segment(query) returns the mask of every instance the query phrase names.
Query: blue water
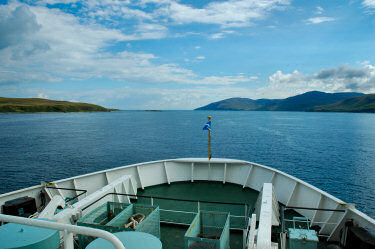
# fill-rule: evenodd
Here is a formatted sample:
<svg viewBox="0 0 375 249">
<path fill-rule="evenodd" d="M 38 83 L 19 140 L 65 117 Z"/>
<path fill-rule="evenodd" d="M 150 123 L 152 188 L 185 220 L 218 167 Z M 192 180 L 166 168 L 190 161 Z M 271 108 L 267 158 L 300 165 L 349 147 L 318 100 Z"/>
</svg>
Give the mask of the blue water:
<svg viewBox="0 0 375 249">
<path fill-rule="evenodd" d="M 136 111 L 123 111 L 107 113 L 16 114 L 0 114 L 0 193 L 6 192 L 38 184 L 42 181 L 46 182 L 104 169 L 135 163 L 154 160 L 184 157 L 207 157 L 207 131 L 201 130 L 209 114 L 213 116 L 212 140 L 212 153 L 214 157 L 242 159 L 259 163 L 279 169 L 308 182 L 347 202 L 355 202 L 358 208 L 375 218 L 375 114 L 284 112 L 221 112 L 187 111 L 146 112 Z"/>
</svg>

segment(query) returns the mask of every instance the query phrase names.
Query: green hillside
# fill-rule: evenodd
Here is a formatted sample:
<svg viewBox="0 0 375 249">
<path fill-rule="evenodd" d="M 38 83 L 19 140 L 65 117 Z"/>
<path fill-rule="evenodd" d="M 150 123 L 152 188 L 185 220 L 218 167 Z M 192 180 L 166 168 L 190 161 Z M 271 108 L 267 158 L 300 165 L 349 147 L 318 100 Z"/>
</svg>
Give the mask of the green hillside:
<svg viewBox="0 0 375 249">
<path fill-rule="evenodd" d="M 263 105 L 254 100 L 246 98 L 229 98 L 231 99 L 227 99 L 209 104 L 209 105 L 196 109 L 197 110 L 256 110 L 262 107 Z"/>
<path fill-rule="evenodd" d="M 212 103 L 202 107 L 195 109 L 198 110 L 233 110 L 256 111 L 308 111 L 317 106 L 321 106 L 331 104 L 333 104 L 346 99 L 363 95 L 363 93 L 350 92 L 344 93 L 328 93 L 316 91 L 312 91 L 301 94 L 283 99 L 259 99 L 255 100 L 246 98 L 233 98 L 227 99 Z"/>
<path fill-rule="evenodd" d="M 0 113 L 25 113 L 48 112 L 106 112 L 115 110 L 113 109 L 108 109 L 98 105 L 83 103 L 64 101 L 58 101 L 45 99 L 35 98 L 8 98 L 0 97 Z"/>
<path fill-rule="evenodd" d="M 334 104 L 327 105 L 314 107 L 311 111 L 330 112 L 362 112 L 375 113 L 375 94 L 367 94 L 367 95 L 356 97 L 350 98 Z"/>
</svg>

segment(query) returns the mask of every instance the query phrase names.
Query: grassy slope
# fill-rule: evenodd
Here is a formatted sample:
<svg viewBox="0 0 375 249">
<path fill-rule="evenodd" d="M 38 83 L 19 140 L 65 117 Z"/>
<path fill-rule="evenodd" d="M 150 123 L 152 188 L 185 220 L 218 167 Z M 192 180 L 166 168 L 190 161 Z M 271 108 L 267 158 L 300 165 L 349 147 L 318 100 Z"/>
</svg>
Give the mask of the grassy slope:
<svg viewBox="0 0 375 249">
<path fill-rule="evenodd" d="M 328 93 L 316 91 L 306 92 L 306 93 L 294 96 L 284 99 L 262 99 L 254 100 L 246 98 L 233 98 L 227 99 L 210 104 L 196 109 L 197 110 L 244 110 L 248 111 L 252 110 L 265 111 L 307 111 L 317 106 L 332 104 L 349 98 L 364 95 L 361 93 Z"/>
<path fill-rule="evenodd" d="M 364 112 L 375 113 L 375 94 L 367 94 L 367 95 L 356 97 L 350 98 L 334 104 L 321 106 L 318 106 L 312 109 L 312 111 L 331 112 Z"/>
<path fill-rule="evenodd" d="M 110 111 L 112 110 L 96 105 L 84 103 L 79 103 L 64 101 L 58 101 L 45 99 L 35 98 L 6 98 L 0 97 L 0 113 L 23 113 L 46 112 L 94 112 L 98 111 L 103 112 Z"/>
<path fill-rule="evenodd" d="M 255 101 L 250 99 L 244 98 L 229 98 L 231 99 L 226 99 L 221 101 L 215 102 L 203 107 L 196 109 L 199 110 L 253 110 L 257 108 L 254 104 Z"/>
<path fill-rule="evenodd" d="M 319 106 L 333 104 L 346 99 L 363 95 L 364 94 L 351 92 L 347 93 L 328 93 L 317 91 L 311 91 L 305 93 L 287 98 L 282 100 L 280 104 L 275 106 L 273 110 L 284 111 L 307 111 L 316 106 Z"/>
</svg>

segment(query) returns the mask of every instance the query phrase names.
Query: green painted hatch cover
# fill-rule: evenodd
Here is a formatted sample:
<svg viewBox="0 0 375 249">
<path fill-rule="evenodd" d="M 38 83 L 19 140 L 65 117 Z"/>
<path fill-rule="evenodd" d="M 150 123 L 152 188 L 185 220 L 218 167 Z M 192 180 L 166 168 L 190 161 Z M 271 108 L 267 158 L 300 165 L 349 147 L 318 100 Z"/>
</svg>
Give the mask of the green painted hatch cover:
<svg viewBox="0 0 375 249">
<path fill-rule="evenodd" d="M 6 249 L 4 248 L 15 249 L 41 249 L 39 248 L 57 249 L 59 246 L 59 231 L 55 230 L 25 225 L 9 223 L 0 227 L 0 249 Z"/>
<path fill-rule="evenodd" d="M 141 232 L 137 232 L 119 232 L 114 234 L 123 244 L 126 249 L 162 249 L 162 245 L 160 240 L 158 238 L 151 234 Z M 98 238 L 90 243 L 85 249 L 115 249 L 112 243 L 108 241 L 101 238 Z"/>
</svg>

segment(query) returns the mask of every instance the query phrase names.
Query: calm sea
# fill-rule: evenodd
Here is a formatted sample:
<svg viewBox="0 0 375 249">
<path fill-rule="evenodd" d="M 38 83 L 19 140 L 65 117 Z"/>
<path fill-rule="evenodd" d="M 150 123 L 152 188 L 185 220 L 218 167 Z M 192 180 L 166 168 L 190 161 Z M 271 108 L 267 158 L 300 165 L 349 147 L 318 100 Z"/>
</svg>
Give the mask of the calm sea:
<svg viewBox="0 0 375 249">
<path fill-rule="evenodd" d="M 134 111 L 122 111 L 107 113 L 15 114 L 0 114 L 0 193 L 11 191 L 37 184 L 95 171 L 146 161 L 184 157 L 207 157 L 207 131 L 202 130 L 208 115 L 212 115 L 212 150 L 213 157 L 242 159 L 274 167 L 308 182 L 347 202 L 355 202 L 358 208 L 375 218 L 375 114 L 284 112 L 235 112 L 175 111 L 152 112 Z"/>
</svg>

